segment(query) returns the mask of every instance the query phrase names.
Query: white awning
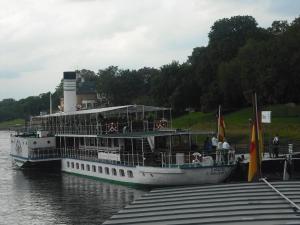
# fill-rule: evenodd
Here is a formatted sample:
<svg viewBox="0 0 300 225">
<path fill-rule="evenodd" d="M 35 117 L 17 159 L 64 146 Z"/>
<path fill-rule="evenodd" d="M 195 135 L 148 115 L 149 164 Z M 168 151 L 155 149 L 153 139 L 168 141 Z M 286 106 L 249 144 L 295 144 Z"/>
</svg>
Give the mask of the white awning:
<svg viewBox="0 0 300 225">
<path fill-rule="evenodd" d="M 35 116 L 35 118 L 41 118 L 54 117 L 65 116 L 74 115 L 93 114 L 117 114 L 122 113 L 126 114 L 128 111 L 128 113 L 132 113 L 139 112 L 137 113 L 148 112 L 163 111 L 167 110 L 171 110 L 170 108 L 160 107 L 151 106 L 137 105 L 124 105 L 126 106 L 121 106 L 109 107 L 92 109 L 84 110 L 69 112 L 60 112 L 52 114 L 45 115 L 39 116 Z"/>
</svg>

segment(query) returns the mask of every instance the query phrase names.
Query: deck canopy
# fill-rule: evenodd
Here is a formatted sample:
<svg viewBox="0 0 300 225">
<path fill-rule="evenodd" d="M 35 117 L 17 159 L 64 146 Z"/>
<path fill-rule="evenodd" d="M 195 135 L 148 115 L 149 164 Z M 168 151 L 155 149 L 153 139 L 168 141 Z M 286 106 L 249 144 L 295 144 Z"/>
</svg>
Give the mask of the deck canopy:
<svg viewBox="0 0 300 225">
<path fill-rule="evenodd" d="M 59 117 L 62 116 L 76 115 L 93 114 L 102 114 L 103 116 L 108 115 L 117 115 L 131 113 L 137 113 L 154 112 L 171 110 L 171 108 L 159 107 L 152 106 L 138 105 L 123 105 L 125 106 L 121 106 L 109 107 L 92 109 L 69 112 L 59 112 L 57 113 L 40 116 L 36 116 L 36 118 Z"/>
<path fill-rule="evenodd" d="M 60 112 L 52 114 L 33 117 L 31 119 L 31 127 L 38 127 L 38 129 L 46 130 L 56 134 L 80 134 L 84 135 L 93 134 L 102 134 L 126 132 L 131 132 L 155 130 L 164 127 L 162 128 L 172 127 L 172 114 L 170 108 L 159 107 L 139 105 L 125 105 L 123 106 L 119 106 L 93 109 L 67 112 Z"/>
</svg>

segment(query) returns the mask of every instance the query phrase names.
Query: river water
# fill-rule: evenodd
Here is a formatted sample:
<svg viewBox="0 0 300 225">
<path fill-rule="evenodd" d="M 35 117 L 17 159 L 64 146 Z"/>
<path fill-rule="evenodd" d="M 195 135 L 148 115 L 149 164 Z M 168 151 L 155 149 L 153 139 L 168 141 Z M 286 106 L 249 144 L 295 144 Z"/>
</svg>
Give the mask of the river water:
<svg viewBox="0 0 300 225">
<path fill-rule="evenodd" d="M 58 172 L 49 172 L 34 170 L 30 170 L 24 171 L 13 168 L 9 154 L 10 142 L 10 132 L 0 131 L 0 225 L 13 224 L 31 225 L 68 224 L 100 224 L 106 220 L 121 209 L 126 205 L 146 192 L 147 191 L 130 188 L 124 186 L 107 183 Z"/>
</svg>

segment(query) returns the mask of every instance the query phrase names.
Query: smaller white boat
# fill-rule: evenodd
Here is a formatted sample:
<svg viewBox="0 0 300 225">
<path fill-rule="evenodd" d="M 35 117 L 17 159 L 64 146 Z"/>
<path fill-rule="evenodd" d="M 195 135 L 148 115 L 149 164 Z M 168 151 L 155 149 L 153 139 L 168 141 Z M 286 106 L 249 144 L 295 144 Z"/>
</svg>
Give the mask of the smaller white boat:
<svg viewBox="0 0 300 225">
<path fill-rule="evenodd" d="M 48 136 L 48 132 L 36 131 L 38 132 L 18 132 L 14 134 L 11 134 L 11 151 L 10 156 L 11 154 L 13 164 L 17 167 L 21 168 L 25 167 L 40 166 L 44 166 L 46 162 L 56 161 L 60 161 L 61 159 L 60 151 L 56 147 L 56 138 L 53 136 Z"/>
</svg>

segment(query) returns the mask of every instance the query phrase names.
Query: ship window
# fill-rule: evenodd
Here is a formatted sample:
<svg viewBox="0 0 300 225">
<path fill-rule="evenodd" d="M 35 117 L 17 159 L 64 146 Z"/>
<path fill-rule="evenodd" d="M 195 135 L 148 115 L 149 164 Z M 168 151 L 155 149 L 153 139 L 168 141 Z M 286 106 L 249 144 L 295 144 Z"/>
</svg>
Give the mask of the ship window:
<svg viewBox="0 0 300 225">
<path fill-rule="evenodd" d="M 98 166 L 98 173 L 102 173 L 102 167 L 100 166 Z"/>
<path fill-rule="evenodd" d="M 107 167 L 105 167 L 105 173 L 109 175 L 109 168 Z"/>
<path fill-rule="evenodd" d="M 119 145 L 119 141 L 116 137 L 116 139 L 114 139 L 114 147 L 118 147 Z"/>
<path fill-rule="evenodd" d="M 117 170 L 114 168 L 112 168 L 112 174 L 115 176 L 117 176 Z"/>
<path fill-rule="evenodd" d="M 120 176 L 124 177 L 125 175 L 125 173 L 123 169 L 120 169 L 119 172 Z"/>
<path fill-rule="evenodd" d="M 92 171 L 95 172 L 96 172 L 96 166 L 94 165 L 92 165 Z"/>
<path fill-rule="evenodd" d="M 84 164 L 81 164 L 81 170 L 84 170 Z"/>
<path fill-rule="evenodd" d="M 104 139 L 101 139 L 100 142 L 100 146 L 105 146 L 105 142 Z"/>
<path fill-rule="evenodd" d="M 68 160 L 67 162 L 67 166 L 69 169 L 70 165 L 70 162 Z"/>
<path fill-rule="evenodd" d="M 74 162 L 71 162 L 71 167 L 74 168 Z"/>
<path fill-rule="evenodd" d="M 52 142 L 48 141 L 46 142 L 49 144 Z"/>
<path fill-rule="evenodd" d="M 35 142 L 34 140 L 33 144 L 37 144 L 36 140 Z"/>
<path fill-rule="evenodd" d="M 76 169 L 79 169 L 79 163 L 76 163 Z"/>
<path fill-rule="evenodd" d="M 90 146 L 95 146 L 95 142 L 94 138 L 90 138 Z"/>
<path fill-rule="evenodd" d="M 90 171 L 90 165 L 87 164 L 86 167 L 87 167 L 87 171 Z"/>
<path fill-rule="evenodd" d="M 129 178 L 133 178 L 133 173 L 130 169 L 129 171 L 128 169 L 127 174 Z"/>
</svg>

